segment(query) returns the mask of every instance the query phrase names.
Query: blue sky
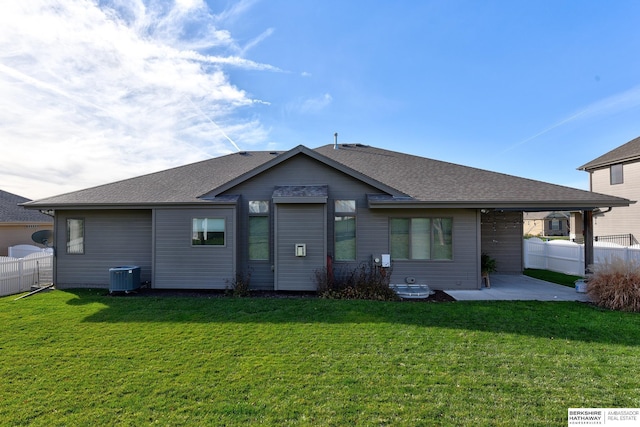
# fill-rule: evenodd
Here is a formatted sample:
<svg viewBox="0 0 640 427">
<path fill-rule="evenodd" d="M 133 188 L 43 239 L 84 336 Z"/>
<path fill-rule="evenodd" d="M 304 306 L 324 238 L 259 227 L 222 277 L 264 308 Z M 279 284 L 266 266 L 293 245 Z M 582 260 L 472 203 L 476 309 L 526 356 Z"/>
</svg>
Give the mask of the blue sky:
<svg viewBox="0 0 640 427">
<path fill-rule="evenodd" d="M 640 135 L 640 36 L 640 3 L 635 1 L 385 1 L 281 0 L 219 1 L 180 0 L 175 2 L 66 0 L 62 2 L 14 0 L 0 4 L 0 189 L 37 199 L 241 150 L 286 150 L 302 144 L 312 148 L 332 142 L 335 131 L 343 143 L 360 143 L 588 190 L 588 175 L 575 168 Z"/>
</svg>

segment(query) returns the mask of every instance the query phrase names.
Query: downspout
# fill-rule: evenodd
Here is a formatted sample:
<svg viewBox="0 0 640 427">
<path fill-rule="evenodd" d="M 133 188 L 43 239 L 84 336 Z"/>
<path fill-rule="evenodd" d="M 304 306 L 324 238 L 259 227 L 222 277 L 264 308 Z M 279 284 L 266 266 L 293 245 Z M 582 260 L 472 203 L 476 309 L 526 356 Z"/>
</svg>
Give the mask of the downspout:
<svg viewBox="0 0 640 427">
<path fill-rule="evenodd" d="M 612 207 L 608 207 L 607 210 L 603 211 L 599 211 L 596 213 L 594 213 L 594 217 L 595 216 L 603 215 L 611 211 L 612 209 Z"/>
<path fill-rule="evenodd" d="M 59 236 L 58 217 L 55 210 L 53 210 L 53 216 L 52 214 L 54 220 L 53 225 L 53 239 L 54 243 L 52 247 L 53 248 L 52 271 L 52 283 L 55 285 L 57 282 L 57 273 L 58 269 L 57 262 L 57 248 L 59 244 Z"/>
</svg>

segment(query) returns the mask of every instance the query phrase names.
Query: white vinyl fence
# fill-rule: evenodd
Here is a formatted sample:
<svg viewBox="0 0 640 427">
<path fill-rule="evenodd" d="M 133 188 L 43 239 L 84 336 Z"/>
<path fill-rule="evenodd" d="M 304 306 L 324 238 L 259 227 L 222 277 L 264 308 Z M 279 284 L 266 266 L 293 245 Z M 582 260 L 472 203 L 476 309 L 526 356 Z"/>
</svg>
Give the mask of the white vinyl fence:
<svg viewBox="0 0 640 427">
<path fill-rule="evenodd" d="M 0 257 L 0 296 L 4 296 L 23 292 L 30 291 L 32 286 L 51 283 L 53 275 L 53 254 L 50 252 L 37 252 L 26 256 L 25 258 Z"/>
<path fill-rule="evenodd" d="M 52 253 L 53 250 L 50 248 L 44 249 L 40 247 L 34 245 L 26 244 L 21 244 L 17 245 L 8 247 L 8 256 L 14 258 L 23 258 L 33 253 L 38 253 L 47 252 Z"/>
<path fill-rule="evenodd" d="M 544 269 L 579 276 L 584 275 L 584 245 L 564 240 L 554 240 L 546 241 L 536 238 L 524 239 L 524 260 L 525 268 Z M 607 261 L 611 261 L 616 258 L 626 261 L 640 262 L 640 249 L 637 245 L 626 247 L 612 243 L 594 242 L 594 265 Z"/>
</svg>

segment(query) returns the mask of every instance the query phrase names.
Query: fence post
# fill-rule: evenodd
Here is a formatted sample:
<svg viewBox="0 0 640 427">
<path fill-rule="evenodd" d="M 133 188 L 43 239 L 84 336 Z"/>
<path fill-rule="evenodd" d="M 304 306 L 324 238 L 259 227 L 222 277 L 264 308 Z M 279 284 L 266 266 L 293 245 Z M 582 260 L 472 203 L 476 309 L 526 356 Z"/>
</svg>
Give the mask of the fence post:
<svg viewBox="0 0 640 427">
<path fill-rule="evenodd" d="M 630 249 L 629 247 L 625 247 L 624 257 L 625 263 L 625 264 L 629 265 L 628 264 L 630 260 Z"/>
<path fill-rule="evenodd" d="M 18 272 L 19 276 L 18 283 L 19 290 L 21 291 L 23 286 L 23 274 L 24 270 L 23 265 L 24 265 L 24 261 L 21 257 L 19 260 L 18 258 Z"/>
<path fill-rule="evenodd" d="M 543 242 L 544 256 L 544 269 L 548 269 L 549 267 L 549 240 L 547 240 Z"/>
</svg>

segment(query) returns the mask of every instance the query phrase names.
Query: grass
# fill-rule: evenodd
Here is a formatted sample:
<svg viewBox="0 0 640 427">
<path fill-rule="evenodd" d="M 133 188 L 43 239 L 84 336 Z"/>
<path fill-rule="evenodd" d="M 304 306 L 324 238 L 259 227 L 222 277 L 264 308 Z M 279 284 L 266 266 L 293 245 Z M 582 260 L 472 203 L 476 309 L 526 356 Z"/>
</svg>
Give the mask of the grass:
<svg viewBox="0 0 640 427">
<path fill-rule="evenodd" d="M 582 276 L 570 275 L 565 274 L 548 270 L 534 269 L 525 269 L 524 274 L 531 277 L 550 282 L 570 287 L 575 287 L 575 281 L 583 278 Z"/>
<path fill-rule="evenodd" d="M 16 426 L 111 425 L 119 426 L 170 425 L 293 425 L 298 426 L 395 425 L 566 425 L 569 407 L 640 407 L 640 377 L 633 375 L 640 363 L 640 315 L 602 310 L 587 304 L 571 302 L 465 302 L 443 303 L 349 301 L 312 299 L 108 297 L 103 290 L 58 290 L 15 301 L 13 297 L 0 298 L 0 424 Z"/>
</svg>

